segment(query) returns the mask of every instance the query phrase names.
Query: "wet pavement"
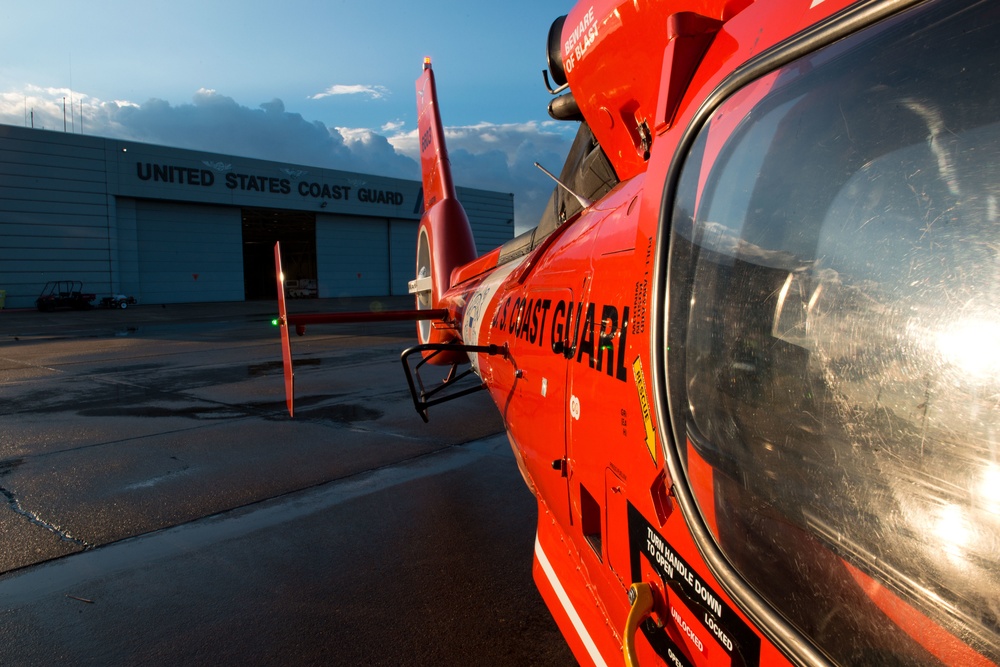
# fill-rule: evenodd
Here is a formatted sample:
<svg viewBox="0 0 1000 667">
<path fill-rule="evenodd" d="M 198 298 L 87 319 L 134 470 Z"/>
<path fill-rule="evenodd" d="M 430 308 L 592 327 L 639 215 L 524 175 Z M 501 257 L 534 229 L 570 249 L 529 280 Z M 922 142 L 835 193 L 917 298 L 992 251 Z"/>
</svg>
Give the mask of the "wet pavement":
<svg viewBox="0 0 1000 667">
<path fill-rule="evenodd" d="M 572 660 L 530 579 L 536 505 L 521 480 L 495 410 L 484 392 L 432 408 L 428 425 L 414 411 L 398 359 L 400 350 L 413 343 L 412 323 L 311 327 L 306 337 L 293 339 L 297 387 L 296 419 L 286 417 L 273 303 L 250 302 L 49 313 L 0 311 L 0 573 L 0 648 L 0 664 L 147 664 L 229 662 L 280 664 L 572 664 Z M 298 311 L 410 307 L 408 299 L 291 302 Z"/>
</svg>

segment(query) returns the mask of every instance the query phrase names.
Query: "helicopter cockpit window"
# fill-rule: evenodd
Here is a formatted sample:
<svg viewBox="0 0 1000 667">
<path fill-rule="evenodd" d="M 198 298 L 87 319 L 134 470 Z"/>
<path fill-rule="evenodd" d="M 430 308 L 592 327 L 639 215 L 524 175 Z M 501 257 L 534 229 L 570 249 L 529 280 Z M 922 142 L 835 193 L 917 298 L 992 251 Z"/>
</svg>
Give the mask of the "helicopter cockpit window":
<svg viewBox="0 0 1000 667">
<path fill-rule="evenodd" d="M 672 423 L 690 489 L 719 550 L 746 583 L 830 657 L 845 664 L 989 664 L 1000 659 L 1000 257 L 1000 76 L 1000 52 L 995 47 L 1000 5 L 943 2 L 914 9 L 782 67 L 729 97 L 703 126 L 681 174 L 672 221 L 666 361 Z"/>
</svg>

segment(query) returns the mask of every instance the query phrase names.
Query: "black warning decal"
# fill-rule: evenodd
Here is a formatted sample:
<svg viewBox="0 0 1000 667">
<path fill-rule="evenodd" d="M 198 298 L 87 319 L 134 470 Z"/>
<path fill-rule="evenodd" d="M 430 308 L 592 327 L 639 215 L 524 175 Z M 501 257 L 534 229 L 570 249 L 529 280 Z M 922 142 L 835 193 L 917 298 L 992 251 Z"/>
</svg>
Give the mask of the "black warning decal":
<svg viewBox="0 0 1000 667">
<path fill-rule="evenodd" d="M 710 637 L 730 656 L 731 664 L 760 667 L 760 638 L 747 624 L 670 545 L 632 504 L 628 502 L 628 523 L 632 581 L 640 581 L 643 557 L 657 573 L 663 582 L 701 623 L 707 632 L 700 633 Z M 687 664 L 683 657 L 677 655 L 679 649 L 662 629 L 652 631 L 644 625 L 643 630 L 652 645 L 669 664 Z"/>
</svg>

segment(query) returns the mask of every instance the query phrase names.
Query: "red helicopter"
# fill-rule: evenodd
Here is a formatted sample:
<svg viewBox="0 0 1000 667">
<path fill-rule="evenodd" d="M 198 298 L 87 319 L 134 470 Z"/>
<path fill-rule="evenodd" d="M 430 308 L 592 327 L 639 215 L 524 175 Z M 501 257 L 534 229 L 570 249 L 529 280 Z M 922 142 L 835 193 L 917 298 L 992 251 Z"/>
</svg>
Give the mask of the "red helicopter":
<svg viewBox="0 0 1000 667">
<path fill-rule="evenodd" d="M 1000 130 L 1000 50 L 996 46 L 1000 4 L 965 0 L 595 0 L 578 4 L 550 28 L 547 47 L 551 115 L 580 128 L 540 225 L 480 257 L 453 186 L 429 60 L 416 86 L 425 210 L 418 232 L 414 310 L 378 314 L 287 315 L 277 252 L 281 334 L 290 412 L 292 387 L 289 329 L 322 323 L 382 319 L 416 320 L 418 343 L 401 357 L 416 407 L 426 421 L 429 407 L 467 392 L 457 380 L 473 373 L 501 411 L 522 476 L 539 501 L 533 577 L 581 665 L 990 665 L 1000 660 Z M 426 363 L 452 369 L 445 381 L 426 389 L 419 373 Z"/>
</svg>

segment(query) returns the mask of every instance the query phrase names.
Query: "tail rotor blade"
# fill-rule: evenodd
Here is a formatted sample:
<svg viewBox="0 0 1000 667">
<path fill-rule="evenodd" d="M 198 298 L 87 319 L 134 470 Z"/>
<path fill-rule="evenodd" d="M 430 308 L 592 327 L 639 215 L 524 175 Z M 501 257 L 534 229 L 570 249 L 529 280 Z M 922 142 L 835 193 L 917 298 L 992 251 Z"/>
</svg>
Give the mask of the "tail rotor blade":
<svg viewBox="0 0 1000 667">
<path fill-rule="evenodd" d="M 294 417 L 294 377 L 290 346 L 289 328 L 285 297 L 284 282 L 284 277 L 281 265 L 280 242 L 275 244 L 274 251 L 277 291 L 278 311 L 278 323 L 280 330 L 286 399 L 286 403 L 290 417 Z"/>
</svg>

